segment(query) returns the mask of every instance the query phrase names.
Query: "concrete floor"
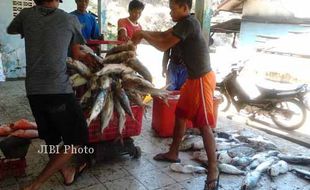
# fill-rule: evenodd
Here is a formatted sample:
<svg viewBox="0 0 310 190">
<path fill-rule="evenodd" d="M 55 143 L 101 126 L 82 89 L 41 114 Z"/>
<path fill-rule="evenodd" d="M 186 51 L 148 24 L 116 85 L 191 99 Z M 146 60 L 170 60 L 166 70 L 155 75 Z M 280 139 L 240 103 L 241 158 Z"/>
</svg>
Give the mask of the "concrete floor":
<svg viewBox="0 0 310 190">
<path fill-rule="evenodd" d="M 95 165 L 84 173 L 75 184 L 69 187 L 63 185 L 63 179 L 58 173 L 48 180 L 42 189 L 51 190 L 77 189 L 102 190 L 106 189 L 117 190 L 130 189 L 134 190 L 155 189 L 171 189 L 175 190 L 179 189 L 198 190 L 203 189 L 204 183 L 207 175 L 201 174 L 197 175 L 173 173 L 169 168 L 169 164 L 165 163 L 157 162 L 152 159 L 155 154 L 161 152 L 166 151 L 172 139 L 164 139 L 156 137 L 151 127 L 151 110 L 149 110 L 143 120 L 143 127 L 141 135 L 134 138 L 135 144 L 141 147 L 143 156 L 139 159 L 133 159 L 128 156 L 121 157 L 115 160 Z M 24 81 L 11 81 L 0 83 L 0 123 L 6 123 L 13 122 L 21 118 L 33 120 L 25 94 L 24 85 Z M 37 176 L 48 160 L 47 156 L 37 153 L 40 145 L 44 142 L 37 139 L 32 141 L 31 145 L 26 158 L 28 166 L 26 172 L 26 176 L 17 178 L 10 177 L 0 182 L 0 190 L 13 190 L 18 189 Z M 227 119 L 220 113 L 218 119 L 218 125 L 217 130 L 228 131 L 234 131 L 246 128 L 271 140 L 277 145 L 282 152 L 287 153 L 296 154 L 301 153 L 310 155 L 309 149 L 279 138 L 275 137 L 254 129 L 249 129 L 246 125 Z M 290 173 L 271 179 L 266 175 L 264 175 L 257 186 L 256 190 L 310 190 L 310 186 L 309 181 L 301 179 Z M 231 190 L 240 189 L 240 185 L 244 177 L 231 175 L 221 174 L 220 189 L 227 190 Z M 180 152 L 181 163 L 199 165 L 191 159 L 191 152 Z"/>
</svg>

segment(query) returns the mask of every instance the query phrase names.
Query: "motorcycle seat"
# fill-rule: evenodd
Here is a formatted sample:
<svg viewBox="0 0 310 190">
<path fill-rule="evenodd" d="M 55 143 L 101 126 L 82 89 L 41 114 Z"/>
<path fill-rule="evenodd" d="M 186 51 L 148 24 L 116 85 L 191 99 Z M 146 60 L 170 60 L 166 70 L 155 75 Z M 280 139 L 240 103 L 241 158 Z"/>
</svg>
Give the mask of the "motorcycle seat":
<svg viewBox="0 0 310 190">
<path fill-rule="evenodd" d="M 276 92 L 291 93 L 289 92 L 294 93 L 298 92 L 307 84 L 287 84 L 272 82 L 264 82 L 264 84 L 256 84 L 257 88 L 262 92 L 267 92 L 269 91 Z"/>
</svg>

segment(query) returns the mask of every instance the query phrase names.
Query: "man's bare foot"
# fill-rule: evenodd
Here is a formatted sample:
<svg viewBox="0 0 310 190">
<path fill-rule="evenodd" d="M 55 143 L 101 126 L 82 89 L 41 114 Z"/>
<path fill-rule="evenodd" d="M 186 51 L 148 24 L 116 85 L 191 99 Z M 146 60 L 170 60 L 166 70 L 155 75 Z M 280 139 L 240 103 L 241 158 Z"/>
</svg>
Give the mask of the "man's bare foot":
<svg viewBox="0 0 310 190">
<path fill-rule="evenodd" d="M 219 174 L 219 170 L 216 164 L 209 164 L 208 167 L 208 173 L 206 182 L 206 186 L 205 189 L 212 190 L 213 190 L 217 189 L 218 183 Z"/>
</svg>

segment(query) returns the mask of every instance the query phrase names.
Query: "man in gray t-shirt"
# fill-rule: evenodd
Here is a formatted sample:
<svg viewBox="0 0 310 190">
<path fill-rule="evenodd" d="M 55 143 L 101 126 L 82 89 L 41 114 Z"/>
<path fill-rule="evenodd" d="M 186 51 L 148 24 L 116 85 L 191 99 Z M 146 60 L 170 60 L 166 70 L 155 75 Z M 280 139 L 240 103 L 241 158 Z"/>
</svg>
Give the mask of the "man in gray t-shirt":
<svg viewBox="0 0 310 190">
<path fill-rule="evenodd" d="M 66 185 L 71 185 L 82 170 L 86 167 L 85 163 L 80 165 L 77 169 L 65 166 L 72 156 L 74 149 L 86 144 L 88 140 L 88 132 L 86 122 L 81 108 L 74 96 L 67 72 L 66 60 L 69 48 L 72 57 L 81 61 L 91 63 L 96 63 L 91 56 L 80 51 L 80 44 L 84 44 L 84 41 L 79 22 L 75 16 L 69 14 L 58 8 L 60 0 L 35 0 L 37 6 L 22 10 L 14 19 L 7 28 L 8 34 L 19 34 L 25 39 L 26 59 L 26 91 L 30 106 L 38 126 L 39 137 L 45 141 L 49 148 L 44 154 L 48 153 L 51 159 L 42 172 L 27 189 L 38 189 L 51 175 L 60 170 Z M 69 149 L 61 148 L 59 155 L 57 152 L 57 145 L 62 141 Z M 54 152 L 50 151 L 54 149 Z"/>
<path fill-rule="evenodd" d="M 187 119 L 191 121 L 195 127 L 200 129 L 203 139 L 208 159 L 208 175 L 205 184 L 205 189 L 212 190 L 218 189 L 219 183 L 219 170 L 217 166 L 216 150 L 214 136 L 212 130 L 215 126 L 215 114 L 213 108 L 213 95 L 216 84 L 215 75 L 210 66 L 210 62 L 208 46 L 201 30 L 200 24 L 196 17 L 190 14 L 190 10 L 192 6 L 192 0 L 169 0 L 172 20 L 176 22 L 176 25 L 164 32 L 159 32 L 141 31 L 134 34 L 131 40 L 137 44 L 143 39 L 147 41 L 152 45 L 158 49 L 164 51 L 178 44 L 180 48 L 183 61 L 188 71 L 188 78 L 183 85 L 180 91 L 180 97 L 177 104 L 175 112 L 175 124 L 173 137 L 173 141 L 168 152 L 158 154 L 153 158 L 158 161 L 175 162 L 180 162 L 179 155 L 179 146 L 185 131 Z"/>
</svg>

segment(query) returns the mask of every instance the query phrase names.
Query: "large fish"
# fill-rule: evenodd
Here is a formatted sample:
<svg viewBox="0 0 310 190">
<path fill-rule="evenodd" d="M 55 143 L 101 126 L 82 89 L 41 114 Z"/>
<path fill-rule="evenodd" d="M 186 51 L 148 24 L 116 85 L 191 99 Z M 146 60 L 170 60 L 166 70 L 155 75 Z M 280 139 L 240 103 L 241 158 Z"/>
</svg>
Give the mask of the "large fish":
<svg viewBox="0 0 310 190">
<path fill-rule="evenodd" d="M 287 173 L 289 170 L 289 166 L 286 161 L 281 160 L 272 165 L 267 169 L 267 173 L 271 176 L 273 177 L 278 176 L 278 175 Z"/>
<path fill-rule="evenodd" d="M 231 164 L 238 167 L 238 166 L 242 168 L 246 168 L 250 163 L 251 165 L 252 160 L 253 161 L 251 157 L 246 157 L 247 156 L 243 157 L 234 157 L 231 162 Z"/>
<path fill-rule="evenodd" d="M 99 84 L 99 88 L 103 89 L 107 89 L 111 87 L 112 81 L 112 79 L 110 77 L 106 76 L 101 76 L 99 80 L 100 80 Z"/>
<path fill-rule="evenodd" d="M 132 73 L 135 71 L 130 68 L 125 66 L 126 65 L 120 64 L 107 64 L 109 65 L 105 65 L 100 71 L 96 72 L 96 75 L 99 76 L 113 74 L 119 74 Z"/>
<path fill-rule="evenodd" d="M 105 102 L 107 94 L 107 90 L 101 90 L 97 96 L 96 100 L 92 108 L 90 114 L 91 112 L 89 119 L 88 117 L 87 121 L 88 127 L 89 125 L 93 119 L 95 119 L 99 114 L 102 111 L 103 107 L 103 106 Z"/>
<path fill-rule="evenodd" d="M 207 163 L 208 159 L 207 155 L 205 151 L 206 150 L 201 150 L 203 151 L 197 151 L 193 152 L 193 156 L 192 154 L 193 158 L 192 159 L 200 163 L 205 164 Z"/>
<path fill-rule="evenodd" d="M 115 94 L 118 99 L 118 100 L 120 103 L 120 104 L 125 111 L 131 118 L 135 120 L 131 107 L 129 99 L 124 89 L 117 85 L 117 87 L 115 89 Z"/>
<path fill-rule="evenodd" d="M 262 152 L 255 154 L 252 158 L 253 161 L 252 162 L 249 166 L 249 169 L 253 169 L 257 167 L 260 164 L 270 157 L 275 156 L 276 156 L 280 153 L 277 151 L 269 151 L 265 152 Z"/>
<path fill-rule="evenodd" d="M 216 145 L 216 149 L 219 151 L 223 150 L 227 150 L 235 147 L 241 146 L 243 145 L 235 142 L 223 142 L 221 143 L 217 143 Z"/>
<path fill-rule="evenodd" d="M 180 143 L 179 150 L 184 151 L 188 150 L 192 148 L 193 148 L 193 144 L 198 141 L 202 141 L 202 137 L 201 136 L 197 136 L 192 135 L 188 136 Z"/>
<path fill-rule="evenodd" d="M 296 175 L 304 179 L 310 180 L 310 171 L 308 171 L 301 169 L 299 169 L 295 168 L 290 171 L 296 174 Z"/>
<path fill-rule="evenodd" d="M 128 59 L 133 58 L 137 55 L 136 54 L 134 51 L 125 51 L 121 52 L 113 54 L 107 56 L 103 59 L 102 59 L 100 63 L 103 64 L 117 64 L 122 63 L 127 61 Z"/>
<path fill-rule="evenodd" d="M 92 73 L 90 69 L 83 63 L 77 60 L 73 60 L 72 58 L 68 57 L 66 61 L 68 67 L 73 69 L 75 70 L 81 75 L 86 78 L 90 78 L 92 75 Z"/>
<path fill-rule="evenodd" d="M 232 162 L 233 158 L 229 156 L 228 152 L 226 150 L 224 151 L 219 151 L 217 157 L 218 157 L 218 161 L 221 163 L 226 164 L 230 164 Z"/>
<path fill-rule="evenodd" d="M 118 127 L 120 136 L 122 136 L 123 131 L 125 127 L 126 118 L 126 114 L 119 101 L 118 98 L 114 98 L 114 105 L 115 109 L 117 112 L 119 117 L 118 118 Z"/>
<path fill-rule="evenodd" d="M 261 176 L 277 159 L 274 157 L 272 157 L 257 166 L 256 169 L 248 173 L 244 179 L 241 186 L 241 190 L 250 190 L 255 188 L 258 182 L 261 177 Z"/>
<path fill-rule="evenodd" d="M 87 84 L 88 80 L 81 76 L 81 75 L 77 73 L 69 77 L 70 82 L 72 86 L 72 87 L 76 87 L 81 86 Z"/>
<path fill-rule="evenodd" d="M 305 165 L 309 165 L 310 163 L 310 157 L 306 156 L 297 156 L 289 155 L 280 154 L 276 155 L 282 160 L 283 160 L 289 163 L 296 164 Z"/>
<path fill-rule="evenodd" d="M 131 68 L 137 72 L 139 74 L 145 79 L 150 82 L 152 82 L 152 76 L 149 70 L 136 58 L 132 58 L 125 62 L 125 65 Z"/>
<path fill-rule="evenodd" d="M 229 150 L 228 148 L 228 154 L 232 157 L 236 157 L 253 156 L 256 152 L 256 150 L 252 148 L 245 144 L 246 145 L 242 145 L 230 148 Z"/>
<path fill-rule="evenodd" d="M 243 171 L 232 165 L 228 164 L 218 164 L 218 167 L 220 171 L 221 172 L 234 175 L 245 175 L 245 171 Z"/>
<path fill-rule="evenodd" d="M 238 140 L 239 140 L 246 143 L 253 148 L 258 151 L 275 150 L 277 150 L 278 149 L 276 145 L 272 142 L 263 138 L 262 136 L 259 136 L 254 138 L 255 137 L 247 138 L 248 137 L 238 138 Z"/>
<path fill-rule="evenodd" d="M 114 47 L 107 51 L 106 56 L 107 56 L 117 53 L 125 51 L 134 51 L 136 50 L 136 46 L 131 42 L 127 42 L 129 43 L 119 45 Z"/>
<path fill-rule="evenodd" d="M 206 171 L 207 170 L 203 167 L 190 165 L 186 165 L 179 163 L 173 163 L 170 165 L 170 169 L 175 172 L 188 174 L 195 173 L 205 173 Z"/>
<path fill-rule="evenodd" d="M 85 53 L 92 53 L 93 54 L 94 53 L 93 49 L 92 49 L 86 45 L 80 45 L 80 50 L 81 50 Z"/>
<path fill-rule="evenodd" d="M 154 88 L 154 85 L 150 82 L 142 78 L 137 76 L 138 75 L 129 74 L 125 74 L 122 76 L 122 80 L 127 82 L 128 83 L 139 84 L 139 85 L 151 88 Z"/>
<path fill-rule="evenodd" d="M 163 89 L 159 89 L 152 87 L 150 87 L 144 84 L 139 83 L 135 83 L 131 81 L 129 81 L 123 80 L 122 83 L 123 88 L 127 90 L 134 89 L 134 91 L 142 95 L 147 95 L 152 94 L 150 95 L 155 96 L 161 99 L 167 104 L 168 100 L 167 101 L 168 95 L 171 93 L 168 91 Z"/>
<path fill-rule="evenodd" d="M 107 126 L 108 127 L 110 121 L 113 115 L 114 107 L 113 94 L 110 90 L 109 92 L 101 113 L 101 132 L 102 134 L 104 130 Z"/>
<path fill-rule="evenodd" d="M 136 92 L 132 90 L 130 90 L 126 91 L 126 92 L 130 100 L 131 103 L 132 101 L 132 103 L 142 107 L 145 107 L 146 106 L 143 101 L 141 95 Z"/>
</svg>

